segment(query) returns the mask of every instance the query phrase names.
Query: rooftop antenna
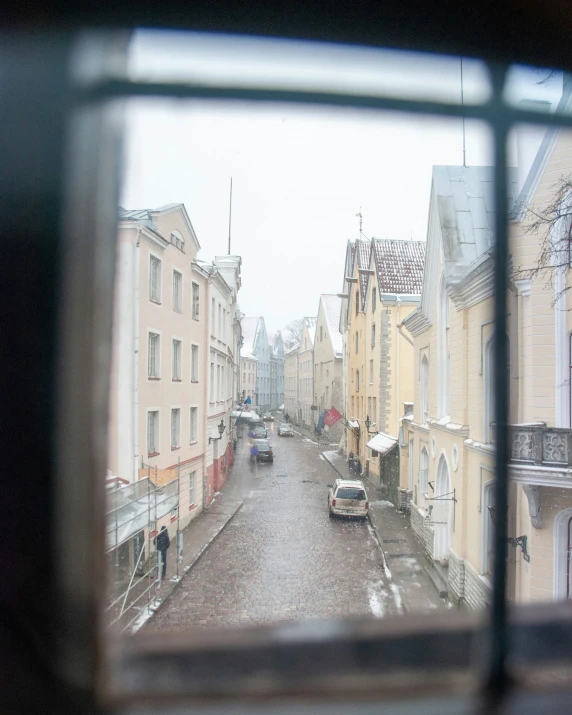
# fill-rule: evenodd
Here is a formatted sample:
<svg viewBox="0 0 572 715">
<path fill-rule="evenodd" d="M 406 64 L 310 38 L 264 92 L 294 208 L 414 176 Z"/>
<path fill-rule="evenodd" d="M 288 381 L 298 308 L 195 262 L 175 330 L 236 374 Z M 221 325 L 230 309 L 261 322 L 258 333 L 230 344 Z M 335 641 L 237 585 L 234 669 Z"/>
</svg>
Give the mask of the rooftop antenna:
<svg viewBox="0 0 572 715">
<path fill-rule="evenodd" d="M 230 179 L 230 191 L 229 214 L 229 224 L 228 245 L 228 255 L 231 256 L 231 230 L 232 208 L 232 176 Z"/>
<path fill-rule="evenodd" d="M 363 222 L 362 213 L 362 208 L 360 205 L 360 212 L 356 214 L 356 217 L 359 217 L 359 227 L 360 237 L 363 233 L 362 228 L 362 220 Z"/>
<path fill-rule="evenodd" d="M 463 167 L 466 167 L 466 143 L 465 120 L 464 112 L 463 111 L 462 122 L 462 145 L 463 163 Z M 460 60 L 460 69 L 461 91 L 461 105 L 464 110 L 464 98 L 463 75 L 463 59 L 461 55 Z"/>
</svg>

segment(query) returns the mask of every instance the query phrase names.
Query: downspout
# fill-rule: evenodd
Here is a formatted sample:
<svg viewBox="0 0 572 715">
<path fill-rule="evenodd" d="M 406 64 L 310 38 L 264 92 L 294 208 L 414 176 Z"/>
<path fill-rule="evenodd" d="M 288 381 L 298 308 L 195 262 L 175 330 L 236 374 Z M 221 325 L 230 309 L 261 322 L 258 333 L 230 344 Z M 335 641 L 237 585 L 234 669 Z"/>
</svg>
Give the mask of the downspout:
<svg viewBox="0 0 572 715">
<path fill-rule="evenodd" d="M 141 227 L 138 226 L 134 248 L 134 264 L 133 266 L 135 291 L 133 313 L 133 414 L 132 418 L 133 428 L 133 467 L 132 484 L 138 481 L 139 450 L 138 429 L 139 421 L 138 417 L 139 403 L 138 385 L 139 379 L 138 371 L 139 361 L 139 321 L 140 285 L 140 241 Z"/>
</svg>

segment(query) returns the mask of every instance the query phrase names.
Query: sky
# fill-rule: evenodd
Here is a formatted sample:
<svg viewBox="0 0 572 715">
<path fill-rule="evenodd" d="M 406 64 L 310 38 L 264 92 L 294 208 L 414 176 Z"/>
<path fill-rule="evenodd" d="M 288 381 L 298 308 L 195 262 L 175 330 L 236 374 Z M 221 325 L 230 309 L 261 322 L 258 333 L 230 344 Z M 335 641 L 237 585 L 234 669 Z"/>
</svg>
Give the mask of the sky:
<svg viewBox="0 0 572 715">
<path fill-rule="evenodd" d="M 360 211 L 365 237 L 425 240 L 432 166 L 442 164 L 462 165 L 462 121 L 364 111 L 222 102 L 137 99 L 129 102 L 126 115 L 125 171 L 121 205 L 130 209 L 155 208 L 174 201 L 184 203 L 201 245 L 200 258 L 207 260 L 228 251 L 230 177 L 233 182 L 231 253 L 242 256 L 242 287 L 238 297 L 241 310 L 247 315 L 264 315 L 268 330 L 281 329 L 294 318 L 317 315 L 319 294 L 340 292 L 347 241 L 358 237 Z M 437 58 L 394 52 L 292 42 L 216 37 L 195 34 L 139 32 L 131 48 L 130 75 L 143 80 L 190 81 L 230 84 L 338 89 L 459 102 L 461 86 L 459 58 Z M 561 91 L 561 79 L 538 85 L 544 74 L 521 68 L 513 70 L 509 83 L 509 99 L 538 98 L 556 102 Z M 476 122 L 466 122 L 466 164 L 485 165 L 492 163 L 489 129 Z M 489 92 L 486 72 L 480 62 L 463 60 L 463 95 L 466 103 L 481 101 Z"/>
</svg>

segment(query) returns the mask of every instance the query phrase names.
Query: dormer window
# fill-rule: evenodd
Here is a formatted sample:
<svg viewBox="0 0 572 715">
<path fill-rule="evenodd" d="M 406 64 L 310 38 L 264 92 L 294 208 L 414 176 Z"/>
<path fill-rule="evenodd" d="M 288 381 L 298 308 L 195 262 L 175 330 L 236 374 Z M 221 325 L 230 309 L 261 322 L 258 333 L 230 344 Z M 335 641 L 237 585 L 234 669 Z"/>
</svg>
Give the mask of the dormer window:
<svg viewBox="0 0 572 715">
<path fill-rule="evenodd" d="M 172 245 L 173 245 L 184 253 L 185 251 L 185 240 L 182 235 L 178 230 L 171 231 L 171 237 L 170 241 Z"/>
</svg>

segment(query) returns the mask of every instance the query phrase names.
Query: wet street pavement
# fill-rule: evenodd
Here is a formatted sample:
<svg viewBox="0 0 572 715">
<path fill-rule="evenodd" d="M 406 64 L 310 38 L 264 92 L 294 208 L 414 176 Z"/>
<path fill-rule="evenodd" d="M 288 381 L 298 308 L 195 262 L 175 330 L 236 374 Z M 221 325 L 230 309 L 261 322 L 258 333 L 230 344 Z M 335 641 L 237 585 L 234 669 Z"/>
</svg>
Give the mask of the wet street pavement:
<svg viewBox="0 0 572 715">
<path fill-rule="evenodd" d="M 268 425 L 270 442 L 275 455 L 274 464 L 249 465 L 247 439 L 240 440 L 236 461 L 230 479 L 241 485 L 245 504 L 145 627 L 146 632 L 200 627 L 248 625 L 293 620 L 363 616 L 383 617 L 400 613 L 399 597 L 385 576 L 380 550 L 369 522 L 329 518 L 327 504 L 327 485 L 332 483 L 337 474 L 321 455 L 320 447 L 298 433 L 292 438 L 278 438 L 276 422 Z"/>
</svg>

